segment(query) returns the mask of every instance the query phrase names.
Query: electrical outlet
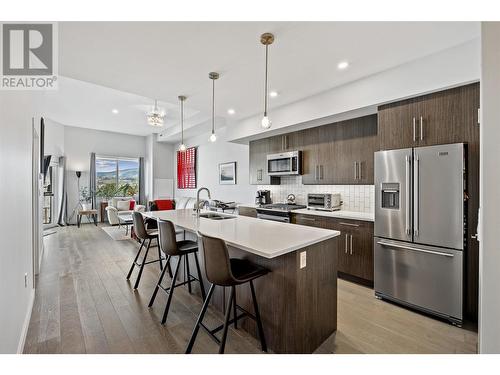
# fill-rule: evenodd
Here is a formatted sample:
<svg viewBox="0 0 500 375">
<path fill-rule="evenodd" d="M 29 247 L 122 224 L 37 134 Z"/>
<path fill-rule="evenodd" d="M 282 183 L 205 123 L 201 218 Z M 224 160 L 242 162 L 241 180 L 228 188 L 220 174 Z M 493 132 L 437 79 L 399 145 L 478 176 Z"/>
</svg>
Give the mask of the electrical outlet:
<svg viewBox="0 0 500 375">
<path fill-rule="evenodd" d="M 27 288 L 28 284 L 28 273 L 25 273 L 24 276 L 24 280 L 25 288 Z"/>
<path fill-rule="evenodd" d="M 300 253 L 300 269 L 302 269 L 306 267 L 306 251 L 304 251 Z"/>
</svg>

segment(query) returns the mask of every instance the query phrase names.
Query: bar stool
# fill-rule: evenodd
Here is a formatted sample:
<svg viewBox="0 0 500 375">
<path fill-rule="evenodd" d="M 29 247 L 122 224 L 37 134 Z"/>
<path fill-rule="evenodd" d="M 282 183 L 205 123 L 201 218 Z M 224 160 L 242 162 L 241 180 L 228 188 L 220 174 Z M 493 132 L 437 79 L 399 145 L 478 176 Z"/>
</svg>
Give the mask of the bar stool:
<svg viewBox="0 0 500 375">
<path fill-rule="evenodd" d="M 134 230 L 137 237 L 142 241 L 140 247 L 128 273 L 126 279 L 129 280 L 133 271 L 136 266 L 139 267 L 139 272 L 135 282 L 134 289 L 138 288 L 139 284 L 143 271 L 145 265 L 153 263 L 160 262 L 160 272 L 163 268 L 162 260 L 166 259 L 161 256 L 160 250 L 158 247 L 158 259 L 147 261 L 147 257 L 150 249 L 151 242 L 154 238 L 158 240 L 158 231 L 154 229 L 147 230 L 145 226 L 144 220 L 142 215 L 140 212 L 134 211 L 132 214 L 133 220 Z M 141 263 L 138 263 L 138 259 L 147 240 L 148 242 L 145 254 Z M 170 272 L 171 274 L 170 266 L 166 265 Z"/>
<path fill-rule="evenodd" d="M 197 255 L 198 249 L 198 242 L 187 240 L 176 241 L 176 232 L 175 227 L 171 221 L 163 221 L 158 220 L 159 240 L 159 247 L 163 253 L 167 256 L 166 267 L 161 273 L 158 281 L 148 306 L 152 306 L 156 297 L 157 293 L 160 288 L 168 295 L 167 301 L 161 323 L 165 324 L 168 314 L 174 290 L 177 287 L 187 284 L 189 292 L 191 294 L 191 284 L 194 280 L 199 282 L 203 300 L 205 300 L 206 296 Z M 178 261 L 173 274 L 170 288 L 162 286 L 162 281 L 166 271 L 170 264 L 172 257 L 178 257 Z M 187 279 L 183 282 L 176 284 L 176 281 L 180 265 L 184 258 Z M 189 268 L 189 254 L 193 254 L 197 270 L 198 277 L 191 276 Z"/>
<path fill-rule="evenodd" d="M 228 328 L 233 322 L 236 329 L 238 319 L 247 316 L 256 321 L 261 345 L 262 351 L 267 352 L 267 348 L 264 333 L 254 289 L 253 280 L 270 272 L 264 268 L 242 259 L 229 258 L 227 246 L 223 240 L 201 234 L 203 244 L 204 256 L 207 279 L 212 283 L 197 320 L 185 353 L 187 354 L 191 353 L 200 326 L 204 329 L 215 342 L 219 344 L 219 354 L 223 354 L 224 352 Z M 231 287 L 231 291 L 225 314 L 225 320 L 224 324 L 219 326 L 214 329 L 210 329 L 203 324 L 203 319 L 216 286 Z M 255 315 L 245 310 L 236 304 L 236 286 L 249 282 Z M 222 329 L 222 338 L 218 339 L 214 334 Z M 233 319 L 230 319 L 231 309 L 233 312 Z M 242 314 L 238 316 L 236 310 L 240 310 Z"/>
</svg>

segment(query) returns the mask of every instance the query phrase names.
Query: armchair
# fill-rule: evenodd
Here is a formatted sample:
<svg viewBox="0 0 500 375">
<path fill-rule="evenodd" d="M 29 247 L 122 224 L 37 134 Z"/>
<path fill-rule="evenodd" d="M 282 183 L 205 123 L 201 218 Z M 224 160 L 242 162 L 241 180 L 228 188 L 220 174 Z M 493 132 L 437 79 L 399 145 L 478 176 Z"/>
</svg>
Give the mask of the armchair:
<svg viewBox="0 0 500 375">
<path fill-rule="evenodd" d="M 132 213 L 133 211 L 144 212 L 145 210 L 145 205 L 140 205 L 134 204 L 133 209 L 130 209 L 131 206 L 130 201 L 136 201 L 130 197 L 117 198 L 119 197 L 114 197 L 108 202 L 108 206 L 106 208 L 107 216 L 108 220 L 111 225 L 115 225 L 119 224 L 118 213 Z"/>
</svg>

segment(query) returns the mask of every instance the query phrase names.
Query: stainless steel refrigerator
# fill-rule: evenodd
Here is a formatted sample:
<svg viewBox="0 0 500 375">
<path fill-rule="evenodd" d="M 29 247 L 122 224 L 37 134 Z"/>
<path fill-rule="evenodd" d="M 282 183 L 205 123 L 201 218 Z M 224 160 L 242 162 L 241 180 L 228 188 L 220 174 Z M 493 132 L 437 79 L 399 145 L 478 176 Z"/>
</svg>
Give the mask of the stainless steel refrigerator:
<svg viewBox="0 0 500 375">
<path fill-rule="evenodd" d="M 465 144 L 453 144 L 375 152 L 375 213 L 374 236 L 374 289 L 377 297 L 394 301 L 445 318 L 458 325 L 462 322 L 464 232 L 466 231 L 465 215 L 466 193 L 466 175 Z"/>
</svg>

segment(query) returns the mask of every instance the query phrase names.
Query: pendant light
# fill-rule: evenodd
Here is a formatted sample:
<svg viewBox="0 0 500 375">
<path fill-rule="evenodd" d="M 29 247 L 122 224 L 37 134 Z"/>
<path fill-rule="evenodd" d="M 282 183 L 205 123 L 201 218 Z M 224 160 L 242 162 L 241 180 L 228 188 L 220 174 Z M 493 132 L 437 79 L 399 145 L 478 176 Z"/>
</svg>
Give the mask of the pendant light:
<svg viewBox="0 0 500 375">
<path fill-rule="evenodd" d="M 155 99 L 154 103 L 154 107 L 152 111 L 148 114 L 147 115 L 147 120 L 149 124 L 150 125 L 154 127 L 162 127 L 164 123 L 164 119 L 165 115 L 162 111 L 159 110 L 157 100 Z"/>
<path fill-rule="evenodd" d="M 186 100 L 186 96 L 181 96 L 178 96 L 179 102 L 180 100 L 180 110 L 181 130 L 181 144 L 179 148 L 179 150 L 183 152 L 186 151 L 187 148 L 185 144 L 184 143 L 184 109 L 183 105 L 185 100 Z"/>
<path fill-rule="evenodd" d="M 215 72 L 209 72 L 209 77 L 212 81 L 212 130 L 211 135 L 209 139 L 211 142 L 215 142 L 217 138 L 215 134 L 215 82 L 219 77 L 219 73 Z"/>
<path fill-rule="evenodd" d="M 268 109 L 268 50 L 269 46 L 274 42 L 274 35 L 271 33 L 265 33 L 261 35 L 260 41 L 265 47 L 265 90 L 264 111 L 264 115 L 261 122 L 262 129 L 269 129 L 272 124 L 269 118 L 267 113 Z"/>
</svg>

